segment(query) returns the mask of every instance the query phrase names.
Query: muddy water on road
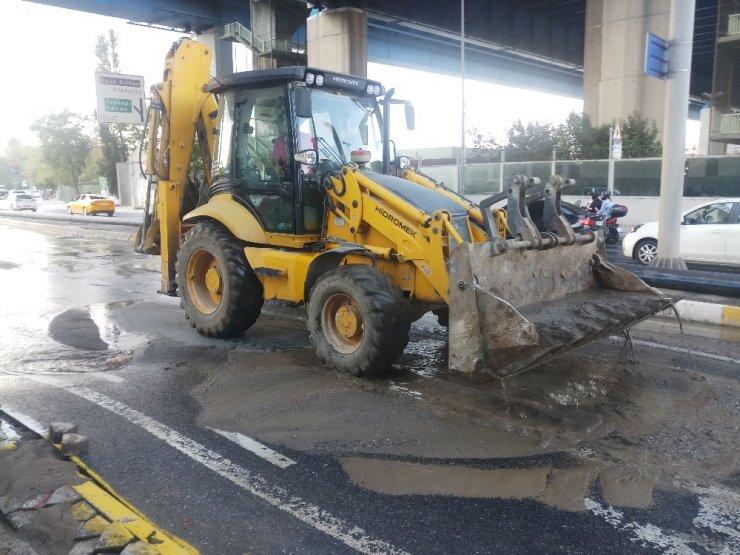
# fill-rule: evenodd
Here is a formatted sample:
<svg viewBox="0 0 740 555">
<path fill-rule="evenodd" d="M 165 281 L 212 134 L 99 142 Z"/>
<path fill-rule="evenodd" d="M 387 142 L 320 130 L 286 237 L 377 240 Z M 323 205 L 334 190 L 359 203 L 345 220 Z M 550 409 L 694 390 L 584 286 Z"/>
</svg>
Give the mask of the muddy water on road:
<svg viewBox="0 0 740 555">
<path fill-rule="evenodd" d="M 127 245 L 100 244 L 62 237 L 52 239 L 24 230 L 3 228 L 0 255 L 0 289 L 2 293 L 2 311 L 0 315 L 0 372 L 8 374 L 35 374 L 65 372 L 92 372 L 116 369 L 130 362 L 133 348 L 145 341 L 141 337 L 123 332 L 110 321 L 109 314 L 133 301 L 109 301 L 118 296 L 137 298 L 130 292 L 153 270 L 131 266 L 140 261 L 128 261 L 130 250 Z M 111 273 L 118 275 L 125 273 L 129 279 L 125 291 L 110 278 Z"/>
<path fill-rule="evenodd" d="M 310 349 L 268 353 L 229 352 L 227 364 L 216 368 L 198 367 L 205 379 L 193 391 L 202 408 L 201 424 L 220 429 L 240 432 L 273 445 L 337 456 L 349 478 L 360 486 L 388 494 L 436 494 L 479 497 L 528 498 L 565 509 L 582 511 L 586 492 L 598 489 L 607 501 L 618 506 L 644 507 L 651 504 L 653 488 L 672 489 L 677 482 L 733 482 L 739 465 L 740 387 L 736 379 L 723 379 L 673 360 L 670 354 L 637 348 L 638 364 L 627 362 L 619 345 L 605 340 L 524 374 L 506 380 L 473 385 L 451 379 L 444 369 L 446 353 L 444 330 L 424 321 L 414 327 L 409 349 L 394 372 L 383 379 L 361 380 L 320 367 Z M 275 334 L 280 331 L 280 317 L 262 317 Z M 292 327 L 285 333 L 299 337 L 306 332 Z"/>
</svg>

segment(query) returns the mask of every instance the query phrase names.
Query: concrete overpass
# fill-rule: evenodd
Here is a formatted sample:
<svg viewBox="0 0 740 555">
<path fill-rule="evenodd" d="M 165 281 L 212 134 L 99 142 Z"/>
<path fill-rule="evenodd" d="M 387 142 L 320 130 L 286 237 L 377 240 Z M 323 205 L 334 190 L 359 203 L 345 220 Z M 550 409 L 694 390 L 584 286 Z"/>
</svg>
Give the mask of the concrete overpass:
<svg viewBox="0 0 740 555">
<path fill-rule="evenodd" d="M 625 115 L 653 98 L 657 108 L 640 110 L 647 117 L 662 121 L 662 83 L 636 75 L 635 63 L 627 68 L 626 57 L 636 58 L 639 66 L 646 30 L 667 35 L 669 0 L 625 0 L 621 3 L 601 0 L 465 0 L 466 72 L 468 77 L 507 85 L 584 98 L 587 111 L 597 123 Z M 370 61 L 456 75 L 460 74 L 460 2 L 400 0 L 328 0 L 321 3 L 328 8 L 360 7 L 367 12 L 367 54 Z M 124 3 L 117 0 L 30 0 L 39 3 L 122 18 L 145 25 L 198 33 L 236 21 L 257 33 L 259 11 L 271 4 L 278 15 L 272 29 L 261 29 L 281 39 L 305 41 L 305 22 L 308 11 L 305 1 L 290 0 L 129 0 Z M 716 31 L 718 0 L 696 0 L 691 86 L 691 106 L 695 115 L 711 91 Z M 625 106 L 615 107 L 613 89 L 626 98 L 627 89 L 633 93 Z"/>
</svg>

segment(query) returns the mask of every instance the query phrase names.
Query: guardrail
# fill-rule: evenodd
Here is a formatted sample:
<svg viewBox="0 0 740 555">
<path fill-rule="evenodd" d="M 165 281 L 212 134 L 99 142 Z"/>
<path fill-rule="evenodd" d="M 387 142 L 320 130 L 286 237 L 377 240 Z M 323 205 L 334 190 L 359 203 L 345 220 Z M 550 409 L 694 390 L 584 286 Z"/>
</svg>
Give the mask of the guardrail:
<svg viewBox="0 0 740 555">
<path fill-rule="evenodd" d="M 740 113 L 734 113 L 732 114 L 725 114 L 721 115 L 720 120 L 720 133 L 740 133 Z"/>
<path fill-rule="evenodd" d="M 740 33 L 740 14 L 733 14 L 728 17 L 727 35 L 732 35 Z"/>
<path fill-rule="evenodd" d="M 306 54 L 306 48 L 305 44 L 282 39 L 271 39 L 265 40 L 257 36 L 250 30 L 238 22 L 234 22 L 224 26 L 224 32 L 221 38 L 226 39 L 232 38 L 254 49 L 262 56 L 271 54 L 276 52 L 290 54 Z"/>
</svg>

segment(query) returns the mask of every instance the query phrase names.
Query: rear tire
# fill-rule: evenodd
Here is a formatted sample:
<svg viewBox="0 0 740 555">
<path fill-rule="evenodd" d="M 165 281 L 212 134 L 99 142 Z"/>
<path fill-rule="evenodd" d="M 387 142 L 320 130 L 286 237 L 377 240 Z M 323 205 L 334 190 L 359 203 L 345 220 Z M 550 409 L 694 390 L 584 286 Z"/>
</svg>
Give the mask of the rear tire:
<svg viewBox="0 0 740 555">
<path fill-rule="evenodd" d="M 634 256 L 638 263 L 645 266 L 649 265 L 657 253 L 657 241 L 653 239 L 646 239 L 639 241 L 635 247 Z"/>
<path fill-rule="evenodd" d="M 261 283 L 247 261 L 243 251 L 231 234 L 217 223 L 203 222 L 196 225 L 185 237 L 178 256 L 176 278 L 179 293 L 186 317 L 201 334 L 211 337 L 230 337 L 238 335 L 252 326 L 259 317 L 263 303 L 263 289 Z"/>
<path fill-rule="evenodd" d="M 87 216 L 89 215 L 86 207 L 83 207 L 82 214 L 83 216 Z"/>
<path fill-rule="evenodd" d="M 320 360 L 328 366 L 359 376 L 374 376 L 385 371 L 401 356 L 408 341 L 411 320 L 408 305 L 400 289 L 387 277 L 368 265 L 345 265 L 330 271 L 319 278 L 310 293 L 307 323 L 311 342 Z"/>
</svg>

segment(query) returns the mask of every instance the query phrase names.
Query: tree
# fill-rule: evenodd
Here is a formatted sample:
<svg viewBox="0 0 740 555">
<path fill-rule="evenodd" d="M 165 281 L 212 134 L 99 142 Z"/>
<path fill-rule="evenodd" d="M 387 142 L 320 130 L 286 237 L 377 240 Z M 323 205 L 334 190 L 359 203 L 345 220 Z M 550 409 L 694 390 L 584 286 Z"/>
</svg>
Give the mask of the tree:
<svg viewBox="0 0 740 555">
<path fill-rule="evenodd" d="M 524 124 L 518 119 L 507 132 L 508 144 L 503 146 L 508 161 L 546 161 L 551 159 L 553 148 L 559 160 L 595 160 L 609 158 L 609 131 L 617 122 L 594 127 L 587 115 L 571 112 L 564 123 L 556 128 L 549 124 L 541 124 L 537 122 Z M 659 157 L 662 153 L 662 145 L 657 139 L 658 131 L 654 121 L 650 124 L 636 112 L 619 121 L 623 142 L 623 158 Z M 473 137 L 475 148 L 486 150 L 499 147 L 494 140 L 474 128 L 468 133 Z"/>
<path fill-rule="evenodd" d="M 622 154 L 624 158 L 633 158 L 660 157 L 662 154 L 662 146 L 661 142 L 657 140 L 658 130 L 654 121 L 648 124 L 648 120 L 642 118 L 636 111 L 626 117 L 621 123 L 621 127 L 623 146 L 623 150 Z"/>
<path fill-rule="evenodd" d="M 608 157 L 608 126 L 593 127 L 588 115 L 571 112 L 565 122 L 558 127 L 556 133 L 557 137 L 556 154 L 558 159 L 569 160 L 577 160 L 602 159 Z"/>
<path fill-rule="evenodd" d="M 133 126 L 123 124 L 99 123 L 98 130 L 102 155 L 99 159 L 99 171 L 106 177 L 109 189 L 113 193 L 118 193 L 116 165 L 119 162 L 124 162 L 128 160 L 128 153 L 135 146 L 137 133 Z M 110 73 L 120 73 L 119 60 L 117 49 L 117 38 L 112 28 L 107 35 L 98 35 L 95 50 L 95 54 L 98 61 L 97 70 Z"/>
<path fill-rule="evenodd" d="M 524 125 L 521 120 L 517 120 L 507 132 L 508 144 L 504 146 L 507 161 L 528 161 L 547 160 L 551 159 L 553 150 L 557 142 L 556 131 L 552 125 L 535 122 Z"/>
<path fill-rule="evenodd" d="M 93 139 L 85 132 L 85 118 L 66 110 L 57 114 L 49 114 L 34 122 L 30 128 L 38 134 L 43 161 L 49 166 L 56 176 L 56 183 L 65 182 L 70 183 L 77 188 L 80 176 L 85 166 L 87 158 L 93 144 Z"/>
</svg>

